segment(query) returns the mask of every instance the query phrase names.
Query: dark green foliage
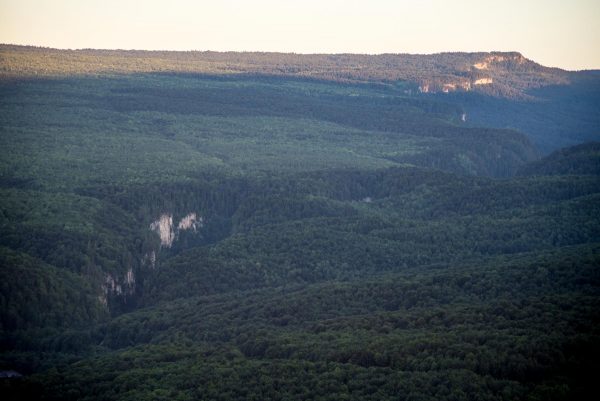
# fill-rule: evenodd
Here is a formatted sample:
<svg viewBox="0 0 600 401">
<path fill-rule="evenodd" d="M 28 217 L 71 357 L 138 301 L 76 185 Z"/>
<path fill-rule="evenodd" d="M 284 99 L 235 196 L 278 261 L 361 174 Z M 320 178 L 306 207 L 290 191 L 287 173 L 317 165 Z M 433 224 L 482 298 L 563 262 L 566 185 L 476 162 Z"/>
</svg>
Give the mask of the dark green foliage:
<svg viewBox="0 0 600 401">
<path fill-rule="evenodd" d="M 543 159 L 523 166 L 519 172 L 519 175 L 594 175 L 600 175 L 600 143 L 596 142 L 591 142 L 560 150 L 555 152 Z"/>
<path fill-rule="evenodd" d="M 304 55 L 300 54 L 237 52 L 191 52 L 99 50 L 90 49 L 70 51 L 22 46 L 1 45 L 0 50 L 3 63 L 0 72 L 3 78 L 78 75 L 102 75 L 120 73 L 146 73 L 153 72 L 195 74 L 256 74 L 262 76 L 281 76 L 304 77 L 345 83 L 352 82 L 387 83 L 403 90 L 416 90 L 419 85 L 427 92 L 443 92 L 445 84 L 453 84 L 464 90 L 468 88 L 496 95 L 522 97 L 525 89 L 568 83 L 571 74 L 560 69 L 543 67 L 516 52 L 468 53 L 445 53 L 426 55 L 396 54 L 366 55 L 344 54 L 335 55 L 323 54 Z M 494 85 L 476 85 L 475 80 L 490 77 L 494 80 Z"/>
<path fill-rule="evenodd" d="M 468 94 L 458 94 L 441 97 L 447 101 L 457 102 L 463 106 L 466 113 L 468 122 L 473 124 L 513 129 L 526 133 L 535 145 L 545 154 L 563 147 L 571 146 L 588 141 L 597 141 L 600 121 L 600 84 L 598 78 L 586 78 L 586 72 L 573 73 L 573 82 L 569 85 L 552 86 L 529 92 L 533 99 L 525 100 L 517 100 L 486 96 L 472 93 Z"/>
<path fill-rule="evenodd" d="M 600 126 L 599 116 L 600 80 L 596 71 L 571 72 L 542 66 L 516 53 L 446 53 L 427 55 L 393 54 L 373 55 L 308 55 L 275 53 L 161 52 L 105 50 L 82 50 L 70 51 L 42 48 L 0 45 L 0 79 L 7 81 L 24 78 L 86 76 L 108 76 L 116 74 L 157 73 L 185 76 L 196 74 L 219 75 L 217 79 L 234 80 L 246 74 L 269 83 L 275 77 L 295 78 L 295 88 L 310 96 L 325 89 L 327 95 L 345 95 L 346 100 L 362 102 L 363 89 L 421 100 L 428 112 L 438 114 L 443 110 L 455 110 L 455 120 L 464 110 L 468 121 L 479 125 L 518 129 L 526 133 L 544 153 L 586 141 L 597 140 Z M 242 82 L 237 89 L 231 90 L 227 101 L 202 105 L 204 109 L 220 115 L 235 110 L 231 115 L 247 115 L 258 107 L 271 106 L 277 116 L 291 99 L 285 98 L 281 105 L 270 98 L 251 98 L 255 104 L 250 109 L 236 106 L 250 98 Z M 177 91 L 177 102 L 172 99 L 173 92 L 157 101 L 165 107 L 188 113 L 199 108 L 191 100 L 202 96 L 189 89 Z M 125 85 L 112 98 L 113 106 L 139 109 L 131 95 L 149 96 L 153 92 Z M 369 105 L 357 114 L 351 114 L 346 122 L 361 123 L 365 112 L 374 112 L 382 116 L 379 126 L 390 126 L 390 100 L 383 98 L 371 100 L 388 106 L 374 109 Z M 303 109 L 303 117 L 312 118 L 313 114 L 324 114 L 317 106 Z M 328 111 L 328 118 L 340 121 L 340 109 Z M 436 98 L 450 106 L 430 101 Z M 353 84 L 332 87 L 331 83 Z M 481 78 L 490 84 L 477 84 Z M 164 135 L 171 135 L 165 125 Z"/>
<path fill-rule="evenodd" d="M 91 284 L 84 281 L 80 277 L 62 269 L 58 269 L 26 255 L 14 252 L 6 248 L 1 248 L 0 257 L 0 281 L 2 288 L 0 292 L 0 329 L 6 333 L 36 328 L 51 327 L 68 327 L 85 325 L 99 320 L 104 314 L 98 302 Z"/>
<path fill-rule="evenodd" d="M 380 168 L 408 163 L 471 175 L 508 176 L 521 164 L 535 159 L 537 153 L 523 135 L 513 131 L 466 127 L 457 121 L 461 108 L 445 103 L 409 97 L 398 91 L 384 91 L 358 86 L 353 88 L 359 96 L 352 96 L 337 84 L 314 84 L 273 78 L 267 81 L 253 78 L 217 79 L 209 77 L 148 75 L 95 79 L 90 78 L 4 82 L 0 88 L 5 97 L 2 106 L 6 121 L 2 143 L 7 150 L 21 157 L 4 165 L 6 182 L 28 182 L 30 186 L 48 185 L 53 188 L 170 182 L 193 179 L 199 172 L 312 171 L 333 168 Z M 22 104 L 32 95 L 39 97 L 44 106 L 22 108 Z M 44 168 L 32 172 L 32 164 Z M 38 157 L 43 148 L 44 160 Z M 50 130 L 41 127 L 62 127 Z"/>
<path fill-rule="evenodd" d="M 340 283 L 334 282 L 313 286 L 183 299 L 118 317 L 100 332 L 105 333 L 102 343 L 115 351 L 30 378 L 32 383 L 44 388 L 44 399 L 53 399 L 53 394 L 76 399 L 133 399 L 153 399 L 160 396 L 187 399 L 242 399 L 268 397 L 274 399 L 405 399 L 471 399 L 476 392 L 478 399 L 565 399 L 583 397 L 592 380 L 593 364 L 600 351 L 597 346 L 598 300 L 598 245 L 509 259 L 498 259 L 463 267 L 410 269 L 403 273 L 360 282 Z"/>
<path fill-rule="evenodd" d="M 526 90 L 568 80 L 570 74 L 537 66 L 516 54 L 448 54 L 433 56 L 303 56 L 266 54 L 73 52 L 2 46 L 0 101 L 0 370 L 16 370 L 26 376 L 16 379 L 0 378 L 1 399 L 94 400 L 197 400 L 552 400 L 585 399 L 599 354 L 600 228 L 600 190 L 595 143 L 566 150 L 536 162 L 537 152 L 521 133 L 504 129 L 477 128 L 459 121 L 464 107 L 453 98 L 415 94 L 418 79 L 438 89 L 449 79 L 475 79 L 489 72 L 498 83 L 484 93 L 522 98 Z M 233 65 L 240 71 L 262 75 L 205 75 Z M 492 56 L 506 57 L 484 71 L 472 65 Z M 333 81 L 300 79 L 308 71 Z M 162 220 L 163 239 L 156 234 Z M 45 78 L 31 79 L 34 70 Z"/>
</svg>

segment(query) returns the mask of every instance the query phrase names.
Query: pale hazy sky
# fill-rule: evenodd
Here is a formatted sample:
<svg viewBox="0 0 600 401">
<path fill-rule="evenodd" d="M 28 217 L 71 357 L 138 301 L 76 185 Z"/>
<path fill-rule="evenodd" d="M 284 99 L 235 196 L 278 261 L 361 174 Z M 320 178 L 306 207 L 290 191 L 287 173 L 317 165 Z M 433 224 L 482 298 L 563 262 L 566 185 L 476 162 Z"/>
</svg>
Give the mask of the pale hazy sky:
<svg viewBox="0 0 600 401">
<path fill-rule="evenodd" d="M 294 1 L 278 0 L 241 1 L 235 0 L 194 1 L 189 0 L 0 0 L 0 43 L 24 44 L 62 48 L 106 48 L 135 49 L 269 51 L 308 53 L 430 53 L 445 51 L 520 51 L 527 57 L 546 65 L 572 69 L 600 69 L 600 0 L 298 0 Z"/>
</svg>

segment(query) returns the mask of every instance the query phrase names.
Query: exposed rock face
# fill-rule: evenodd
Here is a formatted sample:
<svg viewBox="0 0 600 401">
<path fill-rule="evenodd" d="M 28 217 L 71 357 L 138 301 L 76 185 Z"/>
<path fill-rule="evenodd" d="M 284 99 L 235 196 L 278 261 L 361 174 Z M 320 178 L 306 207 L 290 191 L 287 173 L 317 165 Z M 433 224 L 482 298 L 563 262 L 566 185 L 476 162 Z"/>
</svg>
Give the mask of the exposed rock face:
<svg viewBox="0 0 600 401">
<path fill-rule="evenodd" d="M 135 278 L 132 267 L 127 272 L 125 278 L 125 284 L 130 288 L 135 286 Z"/>
<path fill-rule="evenodd" d="M 467 81 L 463 81 L 465 82 L 452 82 L 443 84 L 442 88 L 442 92 L 447 93 L 459 90 L 469 91 L 471 88 L 471 83 Z"/>
<path fill-rule="evenodd" d="M 485 70 L 489 69 L 489 64 L 486 62 L 481 62 L 473 65 L 474 68 L 480 70 Z"/>
<path fill-rule="evenodd" d="M 195 233 L 203 224 L 203 219 L 194 212 L 190 212 L 179 221 L 176 228 L 173 223 L 173 215 L 169 213 L 163 213 L 158 220 L 155 221 L 150 224 L 150 229 L 158 233 L 161 241 L 161 247 L 165 247 L 170 248 L 181 231 L 191 230 Z"/>
<path fill-rule="evenodd" d="M 132 268 L 129 268 L 122 280 L 115 276 L 109 273 L 106 274 L 101 289 L 101 293 L 98 298 L 101 303 L 106 306 L 108 305 L 108 297 L 111 295 L 115 295 L 120 296 L 133 294 L 135 291 L 135 275 Z"/>
<path fill-rule="evenodd" d="M 474 77 L 469 80 L 458 80 L 449 82 L 437 81 L 424 81 L 419 87 L 419 91 L 422 93 L 447 93 L 459 91 L 471 91 L 474 86 L 488 85 L 493 83 L 493 79 L 488 77 L 478 78 Z"/>
<path fill-rule="evenodd" d="M 544 68 L 528 60 L 519 53 L 498 53 L 494 54 L 481 54 L 470 59 L 469 64 L 461 65 L 459 61 L 451 65 L 456 69 L 445 71 L 441 74 L 432 76 L 428 78 L 422 78 L 417 81 L 419 92 L 432 94 L 439 93 L 468 92 L 472 90 L 486 92 L 493 90 L 496 95 L 505 94 L 511 97 L 518 96 L 518 91 L 531 86 L 531 82 L 537 82 L 533 86 L 540 85 L 541 80 L 523 80 L 523 75 L 539 75 Z M 561 76 L 560 71 L 553 71 L 542 76 L 547 78 L 551 77 L 554 83 L 565 80 Z"/>
<path fill-rule="evenodd" d="M 474 81 L 474 85 L 486 85 L 494 83 L 492 78 L 481 78 Z"/>
<path fill-rule="evenodd" d="M 153 251 L 146 253 L 142 259 L 141 260 L 141 266 L 146 266 L 147 263 L 153 270 L 156 266 L 156 253 L 153 249 Z"/>
<path fill-rule="evenodd" d="M 181 219 L 178 225 L 178 230 L 192 230 L 196 232 L 198 228 L 202 226 L 203 221 L 201 216 L 197 217 L 196 213 L 192 212 L 187 215 Z"/>
<path fill-rule="evenodd" d="M 443 85 L 443 92 L 447 93 L 450 91 L 455 91 L 457 86 L 455 86 L 457 85 L 452 83 L 448 83 Z"/>
<path fill-rule="evenodd" d="M 171 247 L 173 242 L 175 238 L 175 234 L 173 228 L 173 218 L 172 214 L 162 214 L 159 219 L 150 224 L 150 229 L 158 233 L 161 241 L 161 246 Z"/>
<path fill-rule="evenodd" d="M 487 57 L 482 61 L 474 64 L 473 67 L 478 70 L 489 70 L 490 66 L 496 63 L 500 63 L 508 61 L 512 61 L 522 65 L 526 60 L 521 54 L 517 54 L 512 56 L 498 55 L 492 55 Z"/>
<path fill-rule="evenodd" d="M 104 291 L 106 295 L 113 293 L 117 295 L 121 295 L 122 293 L 122 288 L 121 286 L 115 278 L 109 273 L 110 274 L 106 274 L 105 279 L 105 283 L 103 287 Z"/>
</svg>

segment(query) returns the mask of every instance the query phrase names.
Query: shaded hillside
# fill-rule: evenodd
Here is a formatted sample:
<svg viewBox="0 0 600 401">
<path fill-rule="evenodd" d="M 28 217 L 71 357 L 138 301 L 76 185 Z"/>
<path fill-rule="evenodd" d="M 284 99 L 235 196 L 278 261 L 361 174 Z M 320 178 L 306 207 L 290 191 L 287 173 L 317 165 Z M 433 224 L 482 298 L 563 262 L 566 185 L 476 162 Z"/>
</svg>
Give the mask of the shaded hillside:
<svg viewBox="0 0 600 401">
<path fill-rule="evenodd" d="M 600 75 L 592 71 L 570 73 L 571 81 L 570 85 L 554 85 L 526 91 L 532 97 L 528 100 L 508 99 L 473 93 L 459 93 L 452 95 L 437 96 L 448 102 L 460 104 L 464 108 L 468 121 L 474 124 L 501 128 L 516 129 L 527 134 L 535 145 L 544 153 L 548 154 L 560 148 L 600 139 Z"/>
<path fill-rule="evenodd" d="M 468 127 L 460 119 L 462 109 L 458 106 L 430 99 L 421 99 L 364 85 L 352 85 L 278 78 L 226 77 L 162 74 L 143 74 L 112 77 L 47 79 L 3 82 L 0 86 L 3 130 L 1 141 L 5 151 L 2 178 L 6 180 L 37 180 L 37 185 L 86 186 L 97 179 L 117 183 L 174 181 L 195 176 L 197 170 L 264 171 L 305 171 L 326 168 L 376 168 L 405 164 L 411 164 L 471 175 L 511 176 L 521 164 L 536 159 L 537 153 L 525 136 L 515 131 Z M 67 159 L 71 169 L 63 169 Z M 44 159 L 35 156 L 45 152 Z"/>
<path fill-rule="evenodd" d="M 282 176 L 293 182 L 311 172 L 307 182 L 315 183 L 321 173 L 333 171 L 361 171 L 365 174 L 387 168 L 413 166 L 432 169 L 434 176 L 441 172 L 470 176 L 509 177 L 523 164 L 536 159 L 536 151 L 522 134 L 515 131 L 468 127 L 460 119 L 461 109 L 454 104 L 397 94 L 375 86 L 291 79 L 177 74 L 134 74 L 114 76 L 53 78 L 3 81 L 0 85 L 1 160 L 0 169 L 0 222 L 2 230 L 0 245 L 92 280 L 98 298 L 114 312 L 135 305 L 135 290 L 142 282 L 134 280 L 139 271 L 154 263 L 162 242 L 148 227 L 167 213 L 177 222 L 191 213 L 203 217 L 201 235 L 181 234 L 184 246 L 174 245 L 171 254 L 195 246 L 215 243 L 260 221 L 271 221 L 269 210 L 254 211 L 262 202 L 275 208 L 300 208 L 300 216 L 313 207 L 313 217 L 321 217 L 321 211 L 342 217 L 353 208 L 327 199 L 303 199 L 319 192 L 280 192 L 285 206 L 272 197 L 256 198 Z M 345 202 L 379 195 L 368 185 L 364 191 L 340 198 Z M 286 212 L 275 221 L 286 222 Z M 355 185 L 343 180 L 350 189 Z"/>
<path fill-rule="evenodd" d="M 600 175 L 600 143 L 596 142 L 591 142 L 559 150 L 540 160 L 523 166 L 519 171 L 519 175 Z"/>
<path fill-rule="evenodd" d="M 583 400 L 593 384 L 593 366 L 599 355 L 600 243 L 600 178 L 595 173 L 597 143 L 569 149 L 537 162 L 539 153 L 524 133 L 470 121 L 470 107 L 481 98 L 513 107 L 536 104 L 532 90 L 548 93 L 558 103 L 532 118 L 539 131 L 544 116 L 562 109 L 564 89 L 573 90 L 573 98 L 591 86 L 543 86 L 566 83 L 573 74 L 536 65 L 516 53 L 354 56 L 174 52 L 70 51 L 4 46 L 0 47 L 0 312 L 0 371 L 18 371 L 22 378 L 0 378 L 1 400 L 457 400 Z M 596 92 L 567 112 L 572 120 L 590 108 Z M 546 142 L 555 147 L 558 130 Z"/>
<path fill-rule="evenodd" d="M 92 77 L 150 73 L 223 76 L 245 79 L 260 77 L 294 78 L 309 83 L 329 83 L 364 84 L 385 93 L 387 97 L 439 98 L 440 102 L 453 104 L 455 108 L 465 113 L 464 119 L 478 126 L 515 129 L 526 133 L 542 153 L 549 153 L 561 147 L 598 139 L 600 132 L 600 76 L 593 72 L 572 72 L 542 66 L 516 52 L 466 53 L 446 53 L 427 55 L 395 54 L 369 55 L 341 54 L 337 55 L 317 54 L 309 55 L 282 53 L 230 52 L 198 52 L 95 50 L 67 50 L 7 45 L 0 45 L 0 79 L 9 81 L 22 79 Z M 178 90 L 178 97 L 189 97 L 189 93 Z M 278 100 L 274 99 L 268 106 L 277 106 Z M 171 106 L 180 108 L 183 104 L 176 102 Z M 362 121 L 364 116 L 359 115 L 354 119 Z M 236 99 L 238 94 L 232 93 L 231 100 Z M 139 95 L 151 95 L 147 90 Z M 324 109 L 323 114 L 333 110 Z M 334 110 L 331 118 L 336 118 Z"/>
<path fill-rule="evenodd" d="M 398 394 L 429 400 L 447 397 L 466 401 L 474 390 L 485 400 L 580 399 L 592 382 L 591 367 L 598 354 L 597 331 L 600 278 L 598 263 L 600 182 L 596 176 L 544 176 L 501 180 L 461 176 L 430 169 L 405 167 L 397 168 L 287 172 L 233 176 L 206 172 L 179 182 L 103 185 L 76 189 L 79 194 L 66 197 L 14 188 L 6 189 L 12 201 L 1 210 L 3 231 L 15 226 L 8 249 L 0 248 L 6 271 L 1 292 L 4 300 L 22 300 L 23 305 L 6 309 L 0 339 L 0 368 L 26 373 L 25 378 L 3 383 L 2 392 L 44 399 L 154 399 L 157 395 L 185 400 L 222 398 L 232 400 L 269 396 L 274 399 L 397 399 Z M 183 223 L 194 212 L 202 218 L 193 229 Z M 100 299 L 76 291 L 96 286 Z M 113 318 L 97 312 L 105 299 Z M 165 221 L 166 231 L 155 229 L 157 219 Z"/>
</svg>

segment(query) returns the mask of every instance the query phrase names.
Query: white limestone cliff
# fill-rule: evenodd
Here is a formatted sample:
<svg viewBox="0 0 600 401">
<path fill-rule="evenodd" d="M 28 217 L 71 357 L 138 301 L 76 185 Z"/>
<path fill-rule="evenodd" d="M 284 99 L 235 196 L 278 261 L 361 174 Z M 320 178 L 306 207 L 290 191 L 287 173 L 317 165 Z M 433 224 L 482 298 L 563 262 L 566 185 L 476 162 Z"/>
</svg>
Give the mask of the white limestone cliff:
<svg viewBox="0 0 600 401">
<path fill-rule="evenodd" d="M 173 222 L 173 215 L 170 213 L 164 213 L 155 221 L 150 224 L 150 229 L 158 233 L 161 241 L 161 247 L 170 248 L 181 232 L 190 230 L 195 233 L 203 224 L 203 218 L 194 212 L 190 212 L 180 220 L 176 227 Z M 156 257 L 155 255 L 152 263 L 153 265 Z"/>
</svg>

